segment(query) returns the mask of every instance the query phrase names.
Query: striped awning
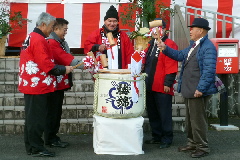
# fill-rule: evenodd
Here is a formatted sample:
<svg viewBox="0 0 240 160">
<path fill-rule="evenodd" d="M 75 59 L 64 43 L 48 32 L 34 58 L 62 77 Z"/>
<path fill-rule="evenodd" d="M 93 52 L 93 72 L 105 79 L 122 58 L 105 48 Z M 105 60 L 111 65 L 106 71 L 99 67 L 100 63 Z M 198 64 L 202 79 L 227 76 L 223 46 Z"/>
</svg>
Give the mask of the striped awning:
<svg viewBox="0 0 240 160">
<path fill-rule="evenodd" d="M 83 4 L 84 0 L 78 0 L 79 3 L 76 3 L 76 0 L 11 0 L 11 4 L 10 9 L 13 11 L 21 11 L 24 18 L 32 19 L 32 23 L 30 23 L 26 26 L 21 29 L 16 29 L 9 37 L 7 45 L 14 47 L 20 47 L 28 34 L 33 31 L 33 29 L 36 25 L 36 21 L 41 12 L 47 12 L 54 16 L 58 18 L 64 18 L 69 21 L 68 30 L 68 34 L 66 35 L 66 39 L 69 44 L 70 48 L 84 48 L 84 42 L 89 34 L 93 31 L 103 26 L 104 21 L 104 17 L 107 11 L 112 4 L 118 9 L 119 13 L 123 11 L 123 7 L 128 5 L 127 3 L 123 3 L 122 6 L 118 5 L 114 0 L 102 0 L 88 1 L 91 2 L 101 2 L 99 3 L 84 3 Z M 238 10 L 240 7 L 240 0 L 179 0 L 175 0 L 175 4 L 185 5 L 204 9 L 216 12 L 219 12 L 240 17 L 240 13 Z M 232 29 L 232 24 L 226 24 L 226 37 L 230 37 Z M 222 23 L 218 21 L 217 26 L 217 37 L 221 37 L 222 27 Z M 127 26 L 123 26 L 119 21 L 120 29 L 128 29 L 131 31 L 135 30 L 135 28 L 130 28 Z M 240 38 L 240 28 L 235 28 L 235 38 Z M 161 0 L 168 5 L 170 6 L 171 0 Z M 218 18 L 222 18 L 219 15 Z M 191 22 L 193 19 L 191 17 Z M 169 24 L 166 25 L 169 27 Z M 109 1 L 111 2 L 104 2 Z"/>
</svg>

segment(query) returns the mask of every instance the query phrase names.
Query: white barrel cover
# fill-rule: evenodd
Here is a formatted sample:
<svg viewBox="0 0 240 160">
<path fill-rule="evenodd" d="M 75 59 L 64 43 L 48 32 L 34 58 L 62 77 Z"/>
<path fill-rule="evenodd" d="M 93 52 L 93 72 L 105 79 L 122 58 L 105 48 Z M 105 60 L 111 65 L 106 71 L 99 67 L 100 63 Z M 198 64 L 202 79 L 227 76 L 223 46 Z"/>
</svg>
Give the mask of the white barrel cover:
<svg viewBox="0 0 240 160">
<path fill-rule="evenodd" d="M 137 103 L 133 103 L 132 98 L 131 85 L 131 81 L 132 83 L 130 71 L 129 74 L 116 74 L 116 72 L 112 73 L 103 73 L 97 74 L 93 77 L 97 78 L 95 79 L 94 98 L 94 108 L 95 114 L 99 115 L 100 116 L 112 118 L 133 118 L 141 116 L 143 114 L 145 107 L 145 75 L 147 74 L 142 74 L 140 78 L 139 93 L 139 98 Z M 121 73 L 121 69 L 119 69 L 118 72 Z"/>
</svg>

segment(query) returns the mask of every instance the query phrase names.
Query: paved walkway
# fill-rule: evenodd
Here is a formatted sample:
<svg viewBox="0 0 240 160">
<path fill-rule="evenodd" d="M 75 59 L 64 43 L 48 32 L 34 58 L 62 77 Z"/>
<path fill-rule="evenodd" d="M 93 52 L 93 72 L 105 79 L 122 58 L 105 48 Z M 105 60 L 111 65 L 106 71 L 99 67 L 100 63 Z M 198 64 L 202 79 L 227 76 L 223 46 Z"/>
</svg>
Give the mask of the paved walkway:
<svg viewBox="0 0 240 160">
<path fill-rule="evenodd" d="M 190 157 L 190 153 L 186 153 L 178 152 L 177 149 L 180 146 L 185 145 L 186 141 L 186 133 L 179 131 L 174 131 L 174 139 L 173 143 L 171 147 L 166 149 L 159 149 L 157 145 L 148 145 L 144 144 L 143 147 L 145 154 L 141 155 L 115 156 L 117 155 L 98 155 L 94 153 L 93 146 L 93 139 L 91 134 L 83 135 L 85 134 L 75 135 L 60 135 L 63 141 L 67 141 L 71 144 L 66 148 L 47 148 L 51 151 L 56 152 L 56 157 L 47 158 L 47 159 L 58 160 L 122 160 L 184 160 L 193 159 Z M 209 133 L 208 131 L 209 144 L 211 151 L 210 155 L 200 159 L 207 160 L 240 160 L 240 131 L 217 131 L 210 128 Z M 23 135 L 0 135 L 0 160 L 29 160 L 33 159 L 37 160 L 46 159 L 46 157 L 32 157 L 26 154 L 25 152 L 23 140 Z M 240 128 L 240 120 L 239 119 L 232 121 L 230 119 L 230 124 L 236 125 Z M 151 133 L 144 133 L 144 140 L 151 137 Z"/>
</svg>

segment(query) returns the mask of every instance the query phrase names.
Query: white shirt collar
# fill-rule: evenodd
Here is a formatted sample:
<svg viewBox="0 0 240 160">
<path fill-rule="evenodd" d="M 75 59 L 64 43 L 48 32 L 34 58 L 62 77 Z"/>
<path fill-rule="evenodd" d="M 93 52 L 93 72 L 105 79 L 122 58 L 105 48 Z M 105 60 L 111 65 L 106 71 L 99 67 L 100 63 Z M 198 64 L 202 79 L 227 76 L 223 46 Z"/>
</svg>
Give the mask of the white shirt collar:
<svg viewBox="0 0 240 160">
<path fill-rule="evenodd" d="M 202 37 L 196 41 L 195 42 L 196 44 L 194 48 L 200 43 L 200 40 L 204 37 Z"/>
</svg>

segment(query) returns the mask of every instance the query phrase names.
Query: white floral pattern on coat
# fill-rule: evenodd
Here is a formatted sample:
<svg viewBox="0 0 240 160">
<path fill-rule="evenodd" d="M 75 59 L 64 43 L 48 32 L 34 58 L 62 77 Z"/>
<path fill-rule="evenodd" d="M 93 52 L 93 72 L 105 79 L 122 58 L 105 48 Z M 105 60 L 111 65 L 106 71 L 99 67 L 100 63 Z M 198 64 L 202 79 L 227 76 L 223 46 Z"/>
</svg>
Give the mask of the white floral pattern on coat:
<svg viewBox="0 0 240 160">
<path fill-rule="evenodd" d="M 53 80 L 54 79 L 50 77 L 50 75 L 47 76 L 49 77 L 44 78 L 46 79 L 41 82 L 44 83 L 45 83 L 49 86 Z"/>
<path fill-rule="evenodd" d="M 26 64 L 26 68 L 25 68 L 27 73 L 30 75 L 32 74 L 36 74 L 39 70 L 38 66 L 37 68 L 38 65 L 32 61 L 28 61 Z"/>
<path fill-rule="evenodd" d="M 22 75 L 24 71 L 24 64 L 22 64 L 21 71 L 20 75 Z"/>
<path fill-rule="evenodd" d="M 57 76 L 57 82 L 60 83 L 61 83 L 62 79 L 63 79 L 63 75 L 59 75 L 61 76 Z"/>
<path fill-rule="evenodd" d="M 44 72 L 39 73 L 44 76 L 46 76 L 46 73 Z"/>
<path fill-rule="evenodd" d="M 32 85 L 31 83 L 31 87 L 36 87 L 37 86 L 40 79 L 39 77 L 34 77 L 31 79 Z"/>
<path fill-rule="evenodd" d="M 56 88 L 56 83 L 57 85 L 56 81 L 53 82 L 54 88 Z"/>
<path fill-rule="evenodd" d="M 19 85 L 21 85 L 22 79 L 19 75 Z"/>
<path fill-rule="evenodd" d="M 66 79 L 64 81 L 66 86 L 69 82 L 69 81 L 70 80 Z"/>
<path fill-rule="evenodd" d="M 28 82 L 27 81 L 23 79 L 23 83 L 24 82 L 23 86 L 27 86 L 28 84 Z"/>
</svg>

